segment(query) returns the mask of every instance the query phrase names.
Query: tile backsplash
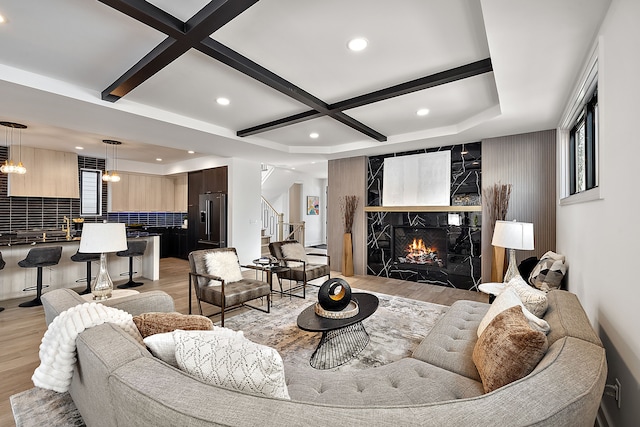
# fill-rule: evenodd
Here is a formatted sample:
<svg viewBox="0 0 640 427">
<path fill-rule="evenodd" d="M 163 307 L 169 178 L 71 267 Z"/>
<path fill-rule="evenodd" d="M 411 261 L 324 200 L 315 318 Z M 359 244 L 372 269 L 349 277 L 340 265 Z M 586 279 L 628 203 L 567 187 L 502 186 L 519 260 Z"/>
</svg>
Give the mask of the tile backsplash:
<svg viewBox="0 0 640 427">
<path fill-rule="evenodd" d="M 46 229 L 62 229 L 64 222 L 63 217 L 76 218 L 80 217 L 80 200 L 67 198 L 27 197 L 8 197 L 8 182 L 7 175 L 0 174 L 0 235 L 21 230 Z M 103 182 L 102 191 L 102 216 L 94 217 L 85 217 L 85 222 L 101 222 L 105 220 L 112 222 L 123 222 L 127 224 L 143 224 L 147 226 L 168 227 L 177 227 L 183 225 L 183 218 L 187 213 L 162 212 L 144 213 L 139 212 L 107 214 L 107 184 Z M 78 168 L 104 169 L 105 165 L 104 159 L 82 156 L 78 155 Z M 7 159 L 8 147 L 0 147 L 0 161 L 3 162 Z"/>
</svg>

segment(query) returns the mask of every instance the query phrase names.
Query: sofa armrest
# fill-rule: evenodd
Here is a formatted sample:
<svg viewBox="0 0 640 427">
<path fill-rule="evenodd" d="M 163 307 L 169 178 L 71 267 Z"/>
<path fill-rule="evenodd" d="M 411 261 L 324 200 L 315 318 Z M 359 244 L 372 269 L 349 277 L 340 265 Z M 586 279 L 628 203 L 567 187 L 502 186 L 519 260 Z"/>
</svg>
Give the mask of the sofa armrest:
<svg viewBox="0 0 640 427">
<path fill-rule="evenodd" d="M 119 298 L 108 299 L 101 302 L 103 305 L 121 309 L 135 316 L 147 312 L 170 312 L 175 311 L 175 306 L 172 297 L 162 291 L 150 291 Z M 88 302 L 74 291 L 70 289 L 57 289 L 42 295 L 43 306 L 45 314 L 45 321 L 48 326 L 52 322 L 54 318 L 64 311 L 76 305 Z"/>
</svg>

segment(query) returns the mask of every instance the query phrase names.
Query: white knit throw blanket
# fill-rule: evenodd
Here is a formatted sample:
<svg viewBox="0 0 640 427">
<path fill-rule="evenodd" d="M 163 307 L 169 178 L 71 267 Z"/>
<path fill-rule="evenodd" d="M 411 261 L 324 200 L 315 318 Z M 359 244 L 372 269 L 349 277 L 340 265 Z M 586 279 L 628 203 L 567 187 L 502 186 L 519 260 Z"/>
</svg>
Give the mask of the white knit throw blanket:
<svg viewBox="0 0 640 427">
<path fill-rule="evenodd" d="M 43 337 L 40 347 L 39 356 L 42 363 L 36 369 L 32 377 L 33 382 L 35 386 L 60 392 L 68 391 L 72 377 L 76 360 L 76 337 L 87 328 L 100 325 L 106 322 L 118 325 L 144 346 L 140 333 L 132 319 L 132 315 L 122 310 L 102 305 L 98 303 L 93 302 L 79 305 L 72 307 L 58 315 L 49 325 Z"/>
</svg>

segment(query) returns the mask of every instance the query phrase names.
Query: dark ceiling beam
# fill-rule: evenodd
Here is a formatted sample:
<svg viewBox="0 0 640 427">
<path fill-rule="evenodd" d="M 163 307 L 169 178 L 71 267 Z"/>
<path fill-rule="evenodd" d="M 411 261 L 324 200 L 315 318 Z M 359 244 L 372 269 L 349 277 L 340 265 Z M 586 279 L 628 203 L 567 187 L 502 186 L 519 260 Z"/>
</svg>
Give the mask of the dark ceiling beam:
<svg viewBox="0 0 640 427">
<path fill-rule="evenodd" d="M 106 89 L 102 93 L 102 99 L 113 102 L 124 96 L 186 52 L 203 39 L 210 35 L 258 1 L 259 0 L 214 0 L 209 3 L 185 23 L 156 7 L 142 0 L 98 0 L 103 3 L 159 31 L 165 33 L 168 37 Z"/>
<path fill-rule="evenodd" d="M 237 132 L 237 136 L 249 136 L 276 129 L 320 117 L 324 115 L 331 115 L 338 112 L 362 106 L 418 91 L 464 79 L 493 71 L 491 59 L 487 58 L 475 62 L 393 86 L 332 104 L 328 106 L 328 112 L 321 113 L 317 109 L 301 113 L 244 129 Z"/>
<path fill-rule="evenodd" d="M 386 141 L 386 137 L 378 132 L 339 111 L 332 111 L 326 103 L 295 85 L 226 46 L 210 38 L 204 38 L 196 48 L 201 52 L 260 82 L 283 94 L 288 96 L 314 109 L 311 114 L 317 117 L 328 116 L 364 134 L 381 142 Z M 314 118 L 310 116 L 306 118 L 296 116 L 295 120 L 302 121 Z M 247 132 L 242 135 L 238 132 L 239 136 L 248 136 Z"/>
</svg>

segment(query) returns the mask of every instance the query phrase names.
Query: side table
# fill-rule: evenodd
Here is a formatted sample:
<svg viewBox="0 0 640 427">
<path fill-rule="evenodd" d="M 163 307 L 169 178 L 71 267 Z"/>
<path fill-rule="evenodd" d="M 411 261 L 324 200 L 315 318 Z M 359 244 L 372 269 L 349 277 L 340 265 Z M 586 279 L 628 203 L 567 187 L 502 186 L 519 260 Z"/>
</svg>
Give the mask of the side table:
<svg viewBox="0 0 640 427">
<path fill-rule="evenodd" d="M 489 303 L 492 303 L 496 296 L 500 294 L 506 287 L 505 283 L 490 282 L 486 283 L 483 283 L 478 286 L 478 289 L 482 292 L 489 295 Z"/>
</svg>

